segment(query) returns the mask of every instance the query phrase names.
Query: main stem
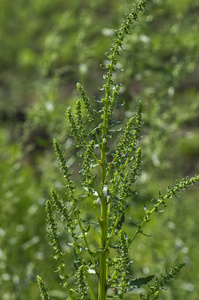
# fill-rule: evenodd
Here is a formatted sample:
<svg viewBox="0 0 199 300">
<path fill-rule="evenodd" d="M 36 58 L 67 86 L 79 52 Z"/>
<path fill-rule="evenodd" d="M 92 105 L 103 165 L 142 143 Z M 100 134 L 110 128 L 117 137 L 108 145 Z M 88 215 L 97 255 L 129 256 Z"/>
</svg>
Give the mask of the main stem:
<svg viewBox="0 0 199 300">
<path fill-rule="evenodd" d="M 119 44 L 116 44 L 114 48 L 113 53 L 110 60 L 109 70 L 107 74 L 107 83 L 105 86 L 105 97 L 103 100 L 104 105 L 103 110 L 103 116 L 101 144 L 101 184 L 102 188 L 101 195 L 101 217 L 100 221 L 101 233 L 101 240 L 100 245 L 101 249 L 100 262 L 99 283 L 98 292 L 98 300 L 106 300 L 107 288 L 107 278 L 108 274 L 107 270 L 107 265 L 106 263 L 108 250 L 107 243 L 108 237 L 107 239 L 108 231 L 108 205 L 105 192 L 107 181 L 107 160 L 106 149 L 107 145 L 108 117 L 108 110 L 111 87 L 112 80 L 111 79 L 114 67 L 115 62 L 115 58 L 118 50 Z"/>
<path fill-rule="evenodd" d="M 107 113 L 108 105 L 108 101 L 110 86 L 110 81 L 108 80 L 107 84 L 106 93 L 104 101 L 104 109 L 103 118 L 102 131 L 101 154 L 101 184 L 102 188 L 101 193 L 101 218 L 100 220 L 101 234 L 100 249 L 101 247 L 100 264 L 99 280 L 98 295 L 98 300 L 106 300 L 107 286 L 107 267 L 106 263 L 107 255 L 107 249 L 106 244 L 107 244 L 108 222 L 108 218 L 107 213 L 108 209 L 108 205 L 105 192 L 106 182 L 107 161 L 106 152 L 107 135 L 108 119 Z"/>
<path fill-rule="evenodd" d="M 98 299 L 101 300 L 105 300 L 106 298 L 106 289 L 107 291 L 106 284 L 106 263 L 107 253 L 106 249 L 107 235 L 107 207 L 106 200 L 104 196 L 102 196 L 101 202 L 102 200 L 101 209 L 101 221 L 100 219 L 101 225 L 101 249 L 102 251 L 100 257 L 100 265 L 99 284 L 99 292 Z"/>
<path fill-rule="evenodd" d="M 105 180 L 106 170 L 106 149 L 104 144 L 102 141 L 101 154 L 101 179 L 102 183 L 101 202 L 101 217 L 100 221 L 101 231 L 101 236 L 100 247 L 102 251 L 100 257 L 100 263 L 99 284 L 99 290 L 98 299 L 101 300 L 105 300 L 106 298 L 106 262 L 107 254 L 106 250 L 107 236 L 107 207 L 107 200 L 104 193 Z"/>
</svg>

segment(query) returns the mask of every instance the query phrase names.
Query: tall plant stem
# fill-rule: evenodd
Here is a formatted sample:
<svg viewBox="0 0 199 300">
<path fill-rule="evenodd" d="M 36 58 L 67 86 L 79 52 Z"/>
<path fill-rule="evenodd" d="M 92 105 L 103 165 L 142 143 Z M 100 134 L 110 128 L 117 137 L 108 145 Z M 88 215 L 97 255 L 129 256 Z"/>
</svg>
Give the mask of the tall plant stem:
<svg viewBox="0 0 199 300">
<path fill-rule="evenodd" d="M 106 250 L 107 234 L 107 207 L 106 200 L 104 196 L 102 196 L 101 203 L 102 201 L 101 208 L 101 218 L 100 222 L 101 228 L 101 244 L 100 242 L 101 248 L 100 262 L 99 285 L 99 289 L 98 300 L 105 300 L 106 298 L 106 262 L 107 254 Z"/>
<path fill-rule="evenodd" d="M 105 192 L 106 186 L 107 159 L 106 152 L 107 137 L 108 125 L 108 113 L 109 97 L 111 85 L 111 77 L 113 66 L 113 61 L 111 61 L 108 78 L 107 79 L 107 83 L 105 86 L 105 94 L 103 111 L 103 115 L 101 143 L 101 184 L 102 188 L 101 195 L 101 217 L 100 221 L 101 231 L 101 238 L 100 245 L 101 249 L 100 262 L 99 283 L 98 292 L 98 300 L 106 300 L 107 284 L 106 280 L 107 272 L 107 267 L 106 263 L 107 255 L 107 249 L 106 245 L 107 243 L 108 223 L 108 215 L 107 213 L 108 209 L 108 205 Z"/>
<path fill-rule="evenodd" d="M 106 148 L 104 143 L 102 141 L 101 152 L 101 179 L 102 183 L 101 200 L 101 215 L 100 222 L 101 232 L 101 236 L 100 247 L 102 251 L 100 257 L 100 263 L 99 284 L 99 288 L 98 299 L 101 300 L 105 300 L 106 298 L 106 261 L 107 255 L 106 251 L 107 235 L 108 222 L 107 217 L 107 203 L 106 198 L 104 192 L 104 188 L 106 184 L 105 182 L 106 166 Z M 106 134 L 104 129 L 104 131 L 102 134 L 104 137 L 102 140 L 105 138 Z"/>
</svg>

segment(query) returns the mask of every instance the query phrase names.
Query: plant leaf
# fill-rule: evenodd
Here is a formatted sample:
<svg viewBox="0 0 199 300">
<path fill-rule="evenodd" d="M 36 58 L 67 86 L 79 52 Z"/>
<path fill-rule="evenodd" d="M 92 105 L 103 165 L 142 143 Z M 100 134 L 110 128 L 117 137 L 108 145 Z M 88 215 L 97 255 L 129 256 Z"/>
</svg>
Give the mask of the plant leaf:
<svg viewBox="0 0 199 300">
<path fill-rule="evenodd" d="M 149 282 L 154 278 L 154 275 L 150 275 L 150 276 L 138 278 L 134 280 L 131 280 L 130 285 L 131 286 L 130 290 L 132 290 L 136 287 L 140 288 L 142 286 L 140 285 L 145 285 Z"/>
</svg>

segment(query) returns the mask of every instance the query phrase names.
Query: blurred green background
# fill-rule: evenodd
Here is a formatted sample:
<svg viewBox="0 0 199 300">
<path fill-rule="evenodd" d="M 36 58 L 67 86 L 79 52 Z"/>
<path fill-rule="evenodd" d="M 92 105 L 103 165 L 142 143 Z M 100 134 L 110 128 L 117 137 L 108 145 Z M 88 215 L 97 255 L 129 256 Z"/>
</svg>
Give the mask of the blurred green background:
<svg viewBox="0 0 199 300">
<path fill-rule="evenodd" d="M 40 274 L 48 285 L 54 299 L 64 299 L 65 295 L 59 284 L 58 275 L 52 272 L 54 265 L 46 231 L 44 205 L 49 196 L 49 190 L 53 186 L 61 190 L 63 181 L 57 169 L 57 164 L 52 146 L 52 138 L 56 138 L 62 143 L 71 166 L 75 168 L 77 159 L 65 118 L 65 111 L 68 106 L 74 106 L 77 98 L 76 82 L 81 82 L 86 88 L 91 99 L 100 95 L 97 89 L 103 85 L 103 69 L 99 66 L 106 63 L 105 52 L 109 51 L 111 36 L 135 1 L 119 0 L 66 0 L 17 0 L 13 1 L 0 0 L 0 9 L 0 160 L 0 299 L 5 300 L 39 300 L 39 292 L 36 282 L 36 275 Z M 164 193 L 168 184 L 174 185 L 176 179 L 193 175 L 199 171 L 199 2 L 195 0 L 152 0 L 134 28 L 134 34 L 125 38 L 123 55 L 119 57 L 117 68 L 125 70 L 115 75 L 118 82 L 122 82 L 120 101 L 126 103 L 118 113 L 118 119 L 131 117 L 140 98 L 143 102 L 144 112 L 144 122 L 140 144 L 143 152 L 143 164 L 134 207 L 128 214 L 128 220 L 138 221 L 143 215 L 143 206 L 158 197 L 159 189 Z M 160 298 L 164 300 L 182 299 L 197 300 L 199 293 L 199 263 L 198 246 L 199 234 L 198 185 L 176 199 L 170 201 L 164 214 L 155 216 L 146 230 L 148 234 L 152 234 L 151 238 L 140 236 L 132 249 L 133 268 L 135 275 L 143 277 L 154 272 L 160 274 L 179 261 L 183 261 L 187 264 L 176 281 L 163 292 Z M 125 299 L 139 299 L 139 290 Z M 127 230 L 130 234 L 134 228 L 127 225 Z M 66 257 L 71 264 L 70 253 Z"/>
</svg>

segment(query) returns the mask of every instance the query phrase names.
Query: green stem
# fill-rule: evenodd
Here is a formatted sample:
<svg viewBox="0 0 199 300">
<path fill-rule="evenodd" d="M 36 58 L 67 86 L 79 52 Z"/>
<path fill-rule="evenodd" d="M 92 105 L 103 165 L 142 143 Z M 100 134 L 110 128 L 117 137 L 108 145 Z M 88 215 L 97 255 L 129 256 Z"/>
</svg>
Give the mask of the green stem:
<svg viewBox="0 0 199 300">
<path fill-rule="evenodd" d="M 107 246 L 106 244 L 107 250 L 111 242 L 113 237 L 118 224 L 122 215 L 122 213 L 120 213 L 117 217 L 113 226 L 112 229 L 111 233 L 107 242 Z M 124 197 L 124 202 L 127 196 L 127 192 Z M 121 210 L 123 213 L 123 210 L 124 206 L 122 205 Z"/>
<path fill-rule="evenodd" d="M 92 154 L 93 157 L 98 164 L 100 164 L 100 162 L 96 156 L 94 155 L 96 154 Z M 84 141 L 85 145 L 88 146 L 88 144 L 85 138 L 83 137 Z M 96 136 L 98 143 L 99 145 L 99 141 L 98 136 Z M 83 136 L 83 132 L 82 131 L 82 136 Z"/>
<path fill-rule="evenodd" d="M 89 198 L 91 203 L 93 207 L 98 221 L 100 220 L 100 219 L 96 206 L 96 204 L 95 204 L 91 194 L 90 193 L 90 197 Z"/>
<path fill-rule="evenodd" d="M 95 295 L 93 291 L 93 290 L 89 277 L 87 269 L 83 260 L 81 256 L 81 254 L 78 247 L 76 247 L 76 250 L 79 256 L 81 263 L 82 267 L 83 266 L 86 278 L 86 282 L 87 281 L 90 293 L 91 296 L 93 300 L 95 300 Z"/>
<path fill-rule="evenodd" d="M 85 273 L 86 279 L 88 284 L 89 290 L 93 300 L 95 300 L 95 296 L 93 290 L 89 277 L 87 269 L 83 260 L 80 253 L 79 248 L 77 244 L 77 241 L 74 237 L 75 248 L 80 258 L 82 266 L 83 266 Z M 90 253 L 90 248 L 84 231 L 79 215 L 79 211 L 78 211 L 76 203 L 75 198 L 73 198 L 73 204 L 76 209 L 76 212 L 79 226 L 83 235 L 83 238 L 86 245 L 89 250 L 88 252 Z M 95 264 L 95 262 L 93 258 L 91 256 L 91 259 L 94 266 Z"/>
<path fill-rule="evenodd" d="M 64 282 L 64 286 L 65 285 L 70 299 L 72 299 L 72 294 L 70 290 L 69 283 L 68 285 L 67 277 L 65 273 L 63 267 L 61 270 L 62 277 Z"/>
<path fill-rule="evenodd" d="M 107 236 L 108 228 L 107 223 L 108 225 L 107 212 L 107 200 L 104 194 L 105 180 L 104 182 L 106 171 L 106 150 L 105 145 L 102 141 L 101 154 L 101 161 L 102 159 L 101 168 L 102 189 L 101 198 L 101 217 L 100 221 L 101 231 L 101 237 L 100 246 L 102 251 L 100 255 L 100 263 L 99 284 L 99 290 L 98 299 L 101 300 L 105 300 L 106 298 L 106 269 L 106 261 L 107 255 L 106 248 Z M 106 124 L 105 122 L 104 129 L 105 129 L 102 136 L 106 137 L 106 131 L 105 126 L 106 128 Z"/>
<path fill-rule="evenodd" d="M 102 251 L 100 255 L 100 269 L 99 288 L 99 300 L 105 300 L 106 298 L 106 270 L 107 272 L 106 266 L 106 262 L 107 254 L 106 250 L 107 232 L 107 209 L 106 198 L 103 196 L 102 195 L 101 202 L 102 200 L 101 211 L 101 218 L 100 222 L 101 228 L 101 249 Z"/>
<path fill-rule="evenodd" d="M 106 185 L 107 160 L 106 151 L 107 136 L 108 120 L 108 114 L 109 96 L 111 84 L 111 76 L 113 68 L 113 59 L 110 64 L 109 73 L 105 90 L 104 108 L 103 117 L 102 130 L 101 153 L 101 182 L 102 186 L 101 199 L 101 217 L 100 221 L 101 231 L 101 237 L 100 246 L 102 251 L 100 255 L 100 270 L 99 275 L 98 298 L 100 300 L 106 300 L 107 284 L 107 267 L 106 263 L 107 255 L 107 248 L 106 248 L 108 229 L 108 213 L 107 215 L 108 205 L 107 200 L 104 194 L 104 189 Z M 115 57 L 116 53 L 112 56 Z"/>
</svg>

